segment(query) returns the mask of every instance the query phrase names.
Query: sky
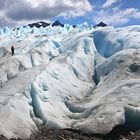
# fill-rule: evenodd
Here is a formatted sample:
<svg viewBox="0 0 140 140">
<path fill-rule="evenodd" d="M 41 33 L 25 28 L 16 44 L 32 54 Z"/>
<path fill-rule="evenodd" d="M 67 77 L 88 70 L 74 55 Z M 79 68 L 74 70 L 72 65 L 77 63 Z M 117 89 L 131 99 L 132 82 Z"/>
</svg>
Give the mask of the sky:
<svg viewBox="0 0 140 140">
<path fill-rule="evenodd" d="M 111 26 L 120 27 L 140 24 L 140 0 L 0 0 L 0 27 L 7 26 L 14 26 L 25 25 L 31 23 L 43 21 L 48 22 L 52 22 L 56 20 L 60 20 L 60 22 L 74 25 L 79 24 L 83 22 L 87 22 L 90 25 L 95 25 L 99 23 L 99 22 L 103 22 Z"/>
</svg>

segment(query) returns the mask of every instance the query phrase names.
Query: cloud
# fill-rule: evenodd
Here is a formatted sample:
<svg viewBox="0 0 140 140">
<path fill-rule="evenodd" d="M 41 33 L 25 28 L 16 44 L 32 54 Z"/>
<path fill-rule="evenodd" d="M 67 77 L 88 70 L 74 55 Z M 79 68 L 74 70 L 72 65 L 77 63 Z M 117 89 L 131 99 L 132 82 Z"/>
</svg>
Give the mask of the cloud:
<svg viewBox="0 0 140 140">
<path fill-rule="evenodd" d="M 140 13 L 139 9 L 133 8 L 121 9 L 118 7 L 116 7 L 111 10 L 102 10 L 98 12 L 94 19 L 94 22 L 97 23 L 98 23 L 102 21 L 108 24 L 108 25 L 121 26 L 127 23 L 131 20 L 134 19 L 139 19 L 140 17 Z"/>
<path fill-rule="evenodd" d="M 9 22 L 11 21 L 14 22 L 20 22 L 20 23 L 24 21 L 43 20 L 51 19 L 52 18 L 56 17 L 63 16 L 67 18 L 72 18 L 76 17 L 83 16 L 87 13 L 92 11 L 92 6 L 89 2 L 88 0 L 48 0 L 8 0 L 2 0 L 4 1 L 0 1 L 0 13 L 2 13 L 2 16 L 6 18 L 4 19 Z"/>
<path fill-rule="evenodd" d="M 8 4 L 8 0 L 2 0 L 4 1 L 0 1 L 0 11 L 2 11 Z"/>
<path fill-rule="evenodd" d="M 17 24 L 15 22 L 6 18 L 2 17 L 0 17 L 0 26 L 3 27 L 6 25 L 9 26 L 15 26 Z"/>
<path fill-rule="evenodd" d="M 121 0 L 106 0 L 106 1 L 103 5 L 102 7 L 105 8 L 107 8 L 111 6 L 115 3 Z"/>
</svg>

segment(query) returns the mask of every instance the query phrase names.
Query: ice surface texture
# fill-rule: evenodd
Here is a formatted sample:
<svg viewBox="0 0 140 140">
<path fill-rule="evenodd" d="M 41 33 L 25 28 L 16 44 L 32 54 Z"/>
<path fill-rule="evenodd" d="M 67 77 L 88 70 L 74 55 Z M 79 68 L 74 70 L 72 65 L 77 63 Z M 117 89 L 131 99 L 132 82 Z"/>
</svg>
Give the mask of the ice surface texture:
<svg viewBox="0 0 140 140">
<path fill-rule="evenodd" d="M 14 137 L 29 138 L 32 133 L 34 133 L 42 127 L 54 129 L 61 128 L 68 128 L 77 129 L 85 133 L 98 133 L 105 134 L 111 131 L 116 126 L 124 124 L 136 128 L 140 128 L 140 40 L 140 26 L 132 26 L 124 28 L 120 28 L 116 29 L 112 27 L 98 28 L 94 29 L 86 24 L 88 23 L 84 23 L 73 28 L 71 25 L 64 25 L 64 27 L 56 27 L 49 26 L 45 28 L 39 28 L 26 26 L 22 26 L 13 30 L 7 27 L 0 29 L 0 133 L 8 137 Z M 10 47 L 15 45 L 15 55 L 11 57 Z"/>
</svg>

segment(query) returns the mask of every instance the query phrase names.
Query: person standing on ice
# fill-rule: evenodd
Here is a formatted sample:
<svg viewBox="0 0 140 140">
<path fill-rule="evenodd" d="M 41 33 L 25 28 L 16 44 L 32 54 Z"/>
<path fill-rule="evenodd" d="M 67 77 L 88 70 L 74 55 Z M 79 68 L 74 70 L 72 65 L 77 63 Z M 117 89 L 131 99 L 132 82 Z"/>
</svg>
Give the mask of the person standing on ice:
<svg viewBox="0 0 140 140">
<path fill-rule="evenodd" d="M 11 46 L 12 57 L 14 54 L 14 46 Z"/>
</svg>

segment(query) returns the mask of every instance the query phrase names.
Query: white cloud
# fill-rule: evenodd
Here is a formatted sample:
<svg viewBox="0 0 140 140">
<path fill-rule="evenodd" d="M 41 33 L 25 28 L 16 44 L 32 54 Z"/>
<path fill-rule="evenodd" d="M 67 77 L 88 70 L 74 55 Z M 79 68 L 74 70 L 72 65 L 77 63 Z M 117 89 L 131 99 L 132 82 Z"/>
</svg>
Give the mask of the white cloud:
<svg viewBox="0 0 140 140">
<path fill-rule="evenodd" d="M 70 7 L 70 11 L 69 9 L 66 13 L 66 11 L 61 14 L 64 15 L 66 17 L 73 17 L 84 16 L 87 12 L 91 12 L 93 10 L 93 6 L 86 0 L 75 0 L 77 1 L 73 0 L 63 0 L 63 1 L 65 5 L 65 6 Z"/>
<path fill-rule="evenodd" d="M 119 8 L 113 8 L 112 11 L 104 10 L 99 11 L 95 17 L 94 20 L 95 23 L 98 23 L 102 21 L 108 24 L 109 25 L 115 25 L 115 26 L 127 24 L 126 23 L 133 19 L 140 19 L 140 13 L 139 9 L 132 8 L 128 8 L 124 10 Z"/>
<path fill-rule="evenodd" d="M 23 23 L 23 21 L 48 20 L 46 19 L 50 20 L 52 18 L 60 16 L 63 16 L 67 18 L 83 16 L 87 13 L 92 11 L 94 9 L 88 0 L 9 0 L 3 0 L 5 1 L 0 1 L 0 13 L 3 13 L 3 17 L 8 20 L 8 23 L 10 23 L 10 19 L 12 22 Z"/>
<path fill-rule="evenodd" d="M 64 15 L 70 17 L 84 16 L 86 13 L 92 11 L 92 6 L 89 2 L 88 0 L 24 0 L 24 4 L 27 5 L 33 10 L 39 11 L 37 10 L 40 9 L 40 13 L 44 12 L 45 8 L 46 10 L 46 15 L 48 12 L 48 15 L 52 13 L 55 13 L 54 17 L 55 16 Z"/>
<path fill-rule="evenodd" d="M 113 6 L 111 5 L 121 0 L 106 0 L 106 1 L 103 5 L 102 7 L 105 8 L 109 8 L 107 7 Z"/>
</svg>

